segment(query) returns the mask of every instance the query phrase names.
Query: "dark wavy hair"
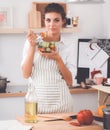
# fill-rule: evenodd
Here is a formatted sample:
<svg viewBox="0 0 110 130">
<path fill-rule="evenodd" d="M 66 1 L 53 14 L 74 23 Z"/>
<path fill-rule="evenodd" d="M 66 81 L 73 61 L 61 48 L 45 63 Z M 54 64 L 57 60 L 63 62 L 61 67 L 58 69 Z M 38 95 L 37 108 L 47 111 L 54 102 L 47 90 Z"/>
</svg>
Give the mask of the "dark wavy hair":
<svg viewBox="0 0 110 130">
<path fill-rule="evenodd" d="M 47 13 L 54 12 L 60 14 L 62 18 L 63 21 L 64 19 L 66 23 L 66 14 L 63 7 L 61 7 L 63 6 L 57 3 L 51 3 L 49 4 L 44 8 L 43 17 L 45 20 L 45 14 Z M 64 25 L 62 26 L 65 26 L 65 22 Z"/>
</svg>

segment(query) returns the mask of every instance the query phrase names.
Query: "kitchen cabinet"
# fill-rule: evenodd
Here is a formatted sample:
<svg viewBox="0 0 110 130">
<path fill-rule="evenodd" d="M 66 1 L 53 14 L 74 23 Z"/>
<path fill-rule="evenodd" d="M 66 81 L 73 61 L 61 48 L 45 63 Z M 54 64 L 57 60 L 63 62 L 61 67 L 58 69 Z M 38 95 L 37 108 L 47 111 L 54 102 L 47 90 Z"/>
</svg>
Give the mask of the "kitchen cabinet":
<svg viewBox="0 0 110 130">
<path fill-rule="evenodd" d="M 0 120 L 3 120 L 16 119 L 17 116 L 20 115 L 24 115 L 24 96 L 19 96 L 19 93 L 18 96 L 14 97 L 16 96 L 14 94 L 13 97 L 0 98 Z"/>
</svg>

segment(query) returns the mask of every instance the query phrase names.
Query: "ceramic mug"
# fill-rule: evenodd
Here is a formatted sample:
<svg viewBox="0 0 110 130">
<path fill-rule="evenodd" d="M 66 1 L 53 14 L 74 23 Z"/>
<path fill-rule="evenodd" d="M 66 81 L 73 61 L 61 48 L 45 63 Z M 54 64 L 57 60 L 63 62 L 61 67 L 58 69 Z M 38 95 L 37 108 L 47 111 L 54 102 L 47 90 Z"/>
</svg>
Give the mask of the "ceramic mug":
<svg viewBox="0 0 110 130">
<path fill-rule="evenodd" d="M 104 79 L 102 74 L 98 73 L 99 74 L 95 74 L 94 79 L 95 84 L 98 85 L 102 84 Z"/>
<path fill-rule="evenodd" d="M 95 84 L 99 85 L 103 83 L 103 77 L 96 77 L 95 80 Z"/>
</svg>

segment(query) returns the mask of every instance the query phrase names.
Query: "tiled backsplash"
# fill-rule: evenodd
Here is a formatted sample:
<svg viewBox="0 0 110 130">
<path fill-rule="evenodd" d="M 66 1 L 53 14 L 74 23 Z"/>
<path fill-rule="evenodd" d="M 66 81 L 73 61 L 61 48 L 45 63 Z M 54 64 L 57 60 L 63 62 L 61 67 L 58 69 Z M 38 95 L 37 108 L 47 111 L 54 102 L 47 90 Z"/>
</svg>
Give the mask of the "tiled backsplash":
<svg viewBox="0 0 110 130">
<path fill-rule="evenodd" d="M 16 85 L 18 86 L 7 86 L 6 91 L 6 93 L 20 93 L 18 92 L 22 93 L 20 92 L 26 92 L 28 87 L 26 86 L 20 86 Z"/>
</svg>

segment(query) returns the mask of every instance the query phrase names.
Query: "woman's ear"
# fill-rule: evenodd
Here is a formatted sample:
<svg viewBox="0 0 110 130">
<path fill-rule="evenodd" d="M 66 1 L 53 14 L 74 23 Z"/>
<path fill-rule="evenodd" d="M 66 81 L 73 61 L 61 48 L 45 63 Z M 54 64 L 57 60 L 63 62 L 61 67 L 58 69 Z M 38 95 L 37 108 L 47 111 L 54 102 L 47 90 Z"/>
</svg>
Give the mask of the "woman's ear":
<svg viewBox="0 0 110 130">
<path fill-rule="evenodd" d="M 66 27 L 67 23 L 66 17 L 63 21 L 62 27 Z"/>
</svg>

